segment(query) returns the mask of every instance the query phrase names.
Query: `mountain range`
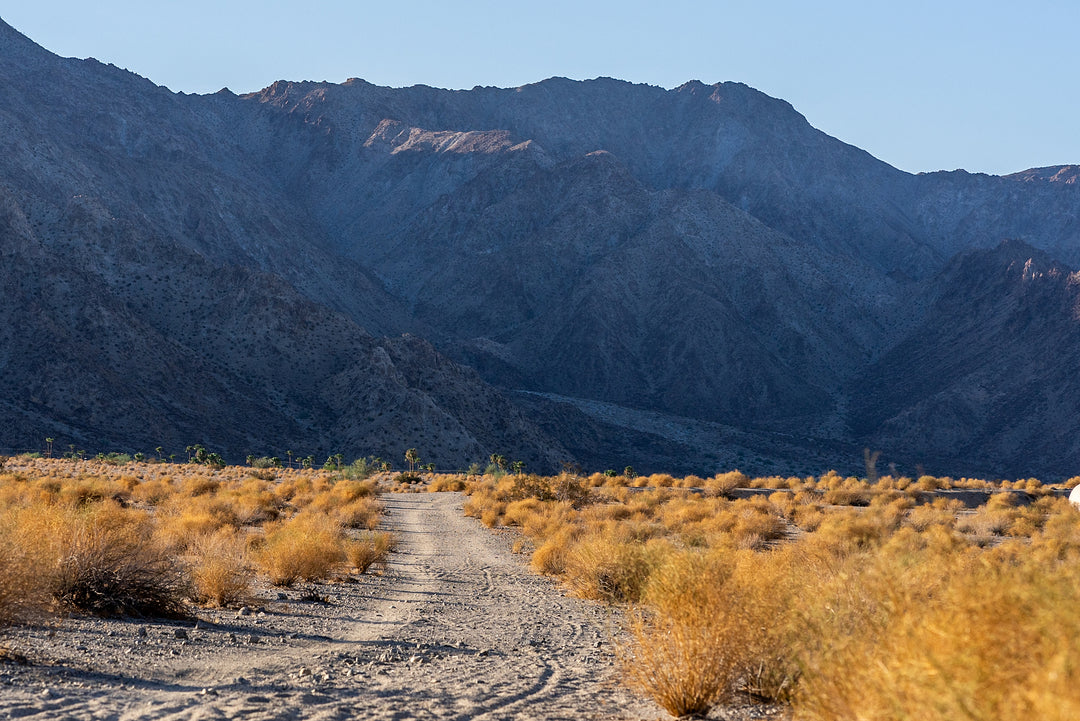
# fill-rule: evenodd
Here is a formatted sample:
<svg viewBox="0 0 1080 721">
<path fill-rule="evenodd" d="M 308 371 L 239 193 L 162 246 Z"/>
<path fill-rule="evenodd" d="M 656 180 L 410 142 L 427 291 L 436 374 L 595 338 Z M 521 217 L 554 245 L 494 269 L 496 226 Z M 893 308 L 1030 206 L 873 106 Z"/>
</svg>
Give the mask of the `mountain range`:
<svg viewBox="0 0 1080 721">
<path fill-rule="evenodd" d="M 0 400 L 0 446 L 12 450 L 40 447 L 43 438 L 92 450 L 178 449 L 197 441 L 235 460 L 251 454 L 379 455 L 399 462 L 409 446 L 441 468 L 462 467 L 499 452 L 545 472 L 573 462 L 586 468 L 796 474 L 862 469 L 864 448 L 882 451 L 881 461 L 905 473 L 1072 476 L 1080 465 L 1080 387 L 1072 370 L 1079 355 L 1080 166 L 1058 166 L 1002 176 L 949 172 L 909 175 L 815 129 L 790 105 L 738 83 L 689 83 L 670 90 L 609 79 L 579 82 L 556 78 L 513 89 L 384 88 L 353 78 L 342 84 L 280 81 L 254 94 L 180 95 L 110 64 L 56 57 L 0 21 Z"/>
</svg>

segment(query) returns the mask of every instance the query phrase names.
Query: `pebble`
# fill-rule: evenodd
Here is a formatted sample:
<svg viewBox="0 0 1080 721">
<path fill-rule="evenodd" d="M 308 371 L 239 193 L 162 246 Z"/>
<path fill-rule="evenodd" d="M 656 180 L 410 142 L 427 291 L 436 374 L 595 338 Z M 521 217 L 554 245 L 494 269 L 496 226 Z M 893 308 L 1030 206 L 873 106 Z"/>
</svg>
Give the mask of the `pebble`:
<svg viewBox="0 0 1080 721">
<path fill-rule="evenodd" d="M 188 634 L 186 630 L 181 628 L 174 629 L 174 637 L 177 639 L 187 639 L 189 638 Z"/>
<path fill-rule="evenodd" d="M 242 606 L 237 613 L 237 617 L 247 616 L 251 615 L 251 609 L 247 606 Z"/>
</svg>

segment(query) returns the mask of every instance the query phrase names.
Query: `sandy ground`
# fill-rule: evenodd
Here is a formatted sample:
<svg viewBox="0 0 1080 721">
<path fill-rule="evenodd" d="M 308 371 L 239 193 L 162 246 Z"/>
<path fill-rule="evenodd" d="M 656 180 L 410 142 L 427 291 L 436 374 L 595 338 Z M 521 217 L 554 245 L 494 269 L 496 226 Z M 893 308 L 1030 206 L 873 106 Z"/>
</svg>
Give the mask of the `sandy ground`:
<svg viewBox="0 0 1080 721">
<path fill-rule="evenodd" d="M 400 542 L 385 573 L 356 581 L 285 590 L 264 588 L 250 610 L 200 611 L 198 621 L 174 622 L 69 618 L 53 627 L 18 628 L 8 633 L 7 646 L 30 663 L 0 663 L 0 718 L 171 719 L 395 719 L 418 718 L 445 719 L 665 719 L 662 709 L 620 688 L 611 640 L 618 620 L 601 606 L 565 597 L 551 581 L 528 572 L 523 558 L 510 553 L 511 536 L 492 532 L 462 514 L 459 494 L 398 494 L 385 496 L 386 526 L 397 533 Z"/>
<path fill-rule="evenodd" d="M 385 524 L 400 540 L 385 572 L 346 582 L 283 590 L 264 586 L 252 606 L 239 610 L 199 610 L 197 620 L 181 622 L 71 617 L 51 626 L 10 629 L 4 641 L 12 657 L 24 656 L 25 662 L 0 661 L 0 718 L 97 719 L 574 719 L 670 719 L 657 705 L 622 688 L 614 651 L 619 611 L 565 596 L 551 580 L 529 572 L 523 556 L 511 554 L 512 532 L 492 532 L 463 514 L 461 494 L 387 494 Z M 747 705 L 714 710 L 711 719 L 782 718 L 783 709 Z"/>
</svg>

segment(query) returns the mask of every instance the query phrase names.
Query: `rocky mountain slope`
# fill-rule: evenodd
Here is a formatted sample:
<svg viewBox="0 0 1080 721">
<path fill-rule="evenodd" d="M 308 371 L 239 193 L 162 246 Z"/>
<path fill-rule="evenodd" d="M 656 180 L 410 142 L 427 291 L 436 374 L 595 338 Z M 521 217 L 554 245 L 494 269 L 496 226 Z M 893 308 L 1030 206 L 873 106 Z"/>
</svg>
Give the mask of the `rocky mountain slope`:
<svg viewBox="0 0 1080 721">
<path fill-rule="evenodd" d="M 110 65 L 55 57 L 0 22 L 0 277 L 6 297 L 0 341 L 3 423 L 0 446 L 29 448 L 47 434 L 86 447 L 146 448 L 202 442 L 234 454 L 312 450 L 399 457 L 411 445 L 442 467 L 480 460 L 497 451 L 550 471 L 562 462 L 706 472 L 735 461 L 751 472 L 816 472 L 819 462 L 858 469 L 863 445 L 883 449 L 882 460 L 938 472 L 1074 474 L 1080 457 L 1065 431 L 1080 418 L 1080 392 L 1068 379 L 1066 355 L 1033 351 L 1068 346 L 1076 325 L 1067 265 L 1080 265 L 1080 185 L 1076 166 L 1032 170 L 1005 177 L 952 173 L 906 174 L 812 128 L 791 106 L 738 83 L 688 83 L 672 91 L 602 78 L 582 83 L 556 78 L 515 89 L 380 88 L 356 79 L 341 84 L 279 82 L 255 94 L 178 95 Z M 660 423 L 629 420 L 634 412 L 664 414 L 703 431 L 665 434 Z M 1045 272 L 1029 282 L 996 268 L 1024 268 L 1026 255 Z M 738 438 L 739 453 L 697 447 L 710 438 Z M 1015 333 L 1016 316 L 1042 319 Z"/>
</svg>

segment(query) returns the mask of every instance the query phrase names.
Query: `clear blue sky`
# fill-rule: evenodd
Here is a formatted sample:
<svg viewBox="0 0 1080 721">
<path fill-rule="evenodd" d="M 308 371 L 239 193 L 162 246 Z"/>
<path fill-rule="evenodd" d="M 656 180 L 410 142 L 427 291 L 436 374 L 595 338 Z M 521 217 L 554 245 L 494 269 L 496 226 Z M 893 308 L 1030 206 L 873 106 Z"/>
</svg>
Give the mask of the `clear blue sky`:
<svg viewBox="0 0 1080 721">
<path fill-rule="evenodd" d="M 277 79 L 342 81 L 351 76 L 390 86 L 421 84 L 458 89 L 486 85 L 512 87 L 558 75 L 579 79 L 607 76 L 671 88 L 691 78 L 710 83 L 734 79 L 791 102 L 813 125 L 898 167 L 912 172 L 957 168 L 994 173 L 1080 161 L 1080 0 L 789 1 L 687 2 L 683 0 L 549 0 L 525 4 L 482 0 L 383 2 L 332 0 L 0 0 L 0 17 L 48 49 L 63 56 L 92 57 L 124 67 L 179 92 L 212 92 L 226 86 L 237 92 L 256 91 Z"/>
</svg>

